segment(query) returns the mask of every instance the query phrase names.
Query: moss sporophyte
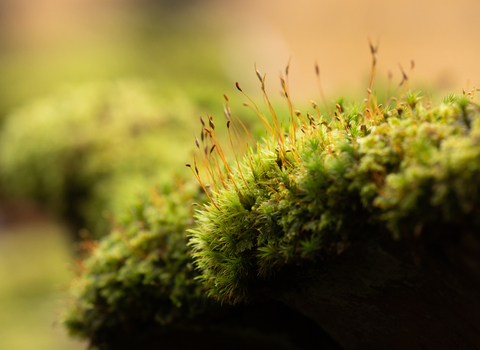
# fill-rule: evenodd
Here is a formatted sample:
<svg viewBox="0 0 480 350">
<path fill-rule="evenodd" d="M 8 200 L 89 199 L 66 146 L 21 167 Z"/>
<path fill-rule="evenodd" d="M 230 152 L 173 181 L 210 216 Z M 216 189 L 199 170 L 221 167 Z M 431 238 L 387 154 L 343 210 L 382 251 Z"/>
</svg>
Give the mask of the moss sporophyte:
<svg viewBox="0 0 480 350">
<path fill-rule="evenodd" d="M 235 125 L 237 119 L 226 98 L 225 114 L 235 161 L 232 166 L 227 160 L 224 151 L 217 140 L 213 118 L 208 116 L 208 126 L 202 118 L 201 141 L 196 139 L 202 165 L 200 169 L 195 158 L 192 171 L 209 196 L 211 202 L 196 210 L 197 228 L 189 230 L 194 260 L 201 273 L 197 278 L 208 288 L 209 295 L 228 303 L 247 302 L 260 298 L 275 274 L 285 266 L 329 260 L 340 254 L 355 242 L 385 238 L 395 239 L 437 236 L 453 224 L 459 232 L 480 232 L 480 108 L 474 99 L 476 88 L 460 96 L 450 95 L 437 105 L 407 88 L 408 76 L 403 70 L 397 97 L 391 96 L 381 105 L 371 90 L 376 61 L 376 48 L 372 46 L 373 67 L 364 103 L 349 105 L 340 100 L 331 111 L 321 114 L 316 103 L 312 101 L 314 115 L 292 109 L 288 88 L 288 65 L 281 83 L 290 113 L 288 127 L 280 124 L 265 90 L 265 77 L 256 69 L 271 122 L 237 84 L 237 88 L 249 101 L 248 105 L 257 115 L 269 134 L 262 142 L 248 145 Z M 243 157 L 239 156 L 239 149 L 244 151 Z"/>
</svg>

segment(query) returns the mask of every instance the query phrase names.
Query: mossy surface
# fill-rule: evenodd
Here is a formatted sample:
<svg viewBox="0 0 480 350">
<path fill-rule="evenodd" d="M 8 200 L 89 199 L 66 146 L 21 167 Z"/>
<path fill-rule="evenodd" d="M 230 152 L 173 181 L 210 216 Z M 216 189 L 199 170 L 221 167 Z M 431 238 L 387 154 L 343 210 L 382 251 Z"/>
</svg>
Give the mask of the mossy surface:
<svg viewBox="0 0 480 350">
<path fill-rule="evenodd" d="M 112 232 L 101 240 L 93 249 L 90 255 L 81 264 L 82 270 L 79 276 L 73 282 L 70 289 L 71 302 L 63 318 L 63 322 L 71 334 L 90 339 L 92 345 L 109 344 L 121 338 L 135 337 L 149 329 L 155 329 L 157 333 L 187 321 L 209 308 L 214 302 L 206 298 L 206 288 L 194 280 L 199 272 L 194 267 L 187 243 L 186 229 L 193 226 L 193 212 L 190 204 L 196 201 L 202 202 L 205 196 L 196 185 L 178 182 L 163 186 L 160 190 L 152 190 L 150 194 L 136 203 Z"/>
<path fill-rule="evenodd" d="M 441 235 L 443 226 L 455 225 L 459 232 L 479 232 L 480 108 L 467 97 L 448 96 L 435 107 L 430 103 L 422 104 L 418 94 L 410 92 L 385 107 L 368 99 L 366 105 L 338 105 L 331 115 L 304 116 L 298 111 L 286 131 L 274 124 L 270 126 L 271 136 L 249 152 L 230 181 L 212 196 L 212 203 L 197 212 L 198 229 L 190 231 L 195 260 L 202 273 L 200 278 L 215 298 L 232 303 L 252 301 L 264 297 L 269 283 L 282 266 L 331 259 L 346 250 L 352 242 L 389 238 L 394 239 Z"/>
<path fill-rule="evenodd" d="M 90 339 L 93 345 L 107 344 L 120 335 L 137 334 L 149 329 L 161 332 L 171 330 L 208 310 L 218 301 L 230 303 L 249 303 L 282 297 L 282 293 L 291 289 L 297 269 L 303 265 L 306 271 L 323 271 L 326 277 L 340 254 L 356 251 L 353 247 L 378 247 L 378 242 L 422 238 L 422 242 L 438 238 L 454 227 L 458 235 L 478 232 L 478 179 L 480 175 L 480 109 L 470 98 L 450 96 L 436 106 L 421 104 L 418 94 L 408 94 L 385 108 L 380 105 L 370 108 L 367 116 L 365 106 L 338 104 L 333 115 L 302 116 L 297 110 L 293 115 L 297 120 L 287 130 L 277 124 L 266 126 L 272 135 L 247 151 L 242 161 L 236 152 L 237 164 L 228 163 L 216 137 L 213 118 L 203 121 L 201 155 L 203 166 L 189 165 L 208 194 L 202 194 L 197 186 L 180 183 L 163 187 L 159 193 L 154 191 L 137 203 L 110 235 L 104 238 L 83 263 L 83 272 L 72 286 L 73 301 L 63 321 L 72 333 Z M 385 281 L 403 279 L 395 260 L 393 266 L 366 273 L 350 271 L 349 279 L 360 283 L 360 297 L 376 293 Z M 199 202 L 195 229 L 190 203 Z M 210 174 L 210 188 L 201 182 L 203 171 Z M 227 112 L 229 136 L 234 126 Z"/>
</svg>

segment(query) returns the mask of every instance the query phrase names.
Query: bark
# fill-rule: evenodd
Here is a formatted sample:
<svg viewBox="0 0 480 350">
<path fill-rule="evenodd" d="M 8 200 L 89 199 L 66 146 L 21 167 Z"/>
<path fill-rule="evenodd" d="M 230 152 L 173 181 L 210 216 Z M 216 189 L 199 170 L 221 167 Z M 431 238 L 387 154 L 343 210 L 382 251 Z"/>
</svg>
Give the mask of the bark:
<svg viewBox="0 0 480 350">
<path fill-rule="evenodd" d="M 473 234 L 465 234 L 460 238 L 435 240 L 431 242 L 424 240 L 360 244 L 354 245 L 336 259 L 325 264 L 316 264 L 295 277 L 293 283 L 278 298 L 294 309 L 313 320 L 333 338 L 343 349 L 480 349 L 480 242 Z"/>
</svg>

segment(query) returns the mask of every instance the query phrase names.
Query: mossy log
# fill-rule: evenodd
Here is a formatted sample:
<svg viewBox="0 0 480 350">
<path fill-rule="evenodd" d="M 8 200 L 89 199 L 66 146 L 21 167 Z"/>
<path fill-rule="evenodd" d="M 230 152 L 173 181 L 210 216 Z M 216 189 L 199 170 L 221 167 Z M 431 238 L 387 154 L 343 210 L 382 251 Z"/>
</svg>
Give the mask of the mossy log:
<svg viewBox="0 0 480 350">
<path fill-rule="evenodd" d="M 213 118 L 201 119 L 202 133 L 196 144 L 201 152 L 199 162 L 187 163 L 208 197 L 198 201 L 198 188 L 185 197 L 173 189 L 136 207 L 134 215 L 124 223 L 124 228 L 106 238 L 85 265 L 85 270 L 74 291 L 77 298 L 65 322 L 71 333 L 91 339 L 93 345 L 110 344 L 125 322 L 125 312 L 136 331 L 144 331 L 142 319 L 165 330 L 178 330 L 186 337 L 195 336 L 187 329 L 179 328 L 200 316 L 200 334 L 211 332 L 213 340 L 226 334 L 208 326 L 207 316 L 214 308 L 214 299 L 222 304 L 244 304 L 257 305 L 274 300 L 283 302 L 313 321 L 330 335 L 336 343 L 332 348 L 355 349 L 463 349 L 480 347 L 480 132 L 480 109 L 471 96 L 448 96 L 436 107 L 429 102 L 422 105 L 418 94 L 409 92 L 388 106 L 355 104 L 349 106 L 337 103 L 334 114 L 303 117 L 298 110 L 287 129 L 281 127 L 273 114 L 274 126 L 262 116 L 270 135 L 254 149 L 247 147 L 243 158 L 235 157 L 237 168 L 230 167 L 216 136 Z M 249 336 L 252 326 L 240 322 L 242 337 L 256 343 L 259 338 Z M 238 132 L 227 108 L 229 134 Z M 285 333 L 294 332 L 294 318 L 288 320 Z M 325 348 L 319 337 L 310 348 Z M 198 204 L 194 223 L 191 205 L 194 200 Z M 277 335 L 275 318 L 268 320 Z M 153 291 L 151 300 L 144 298 L 147 292 Z M 229 316 L 217 323 L 224 327 Z"/>
<path fill-rule="evenodd" d="M 373 109 L 358 105 L 346 106 L 337 104 L 334 116 L 308 117 L 309 123 L 298 125 L 291 121 L 288 134 L 270 127 L 272 136 L 246 157 L 242 171 L 215 196 L 212 204 L 197 213 L 197 229 L 190 231 L 194 259 L 202 274 L 199 278 L 209 290 L 209 294 L 222 301 L 250 303 L 273 298 L 280 300 L 313 320 L 344 349 L 464 349 L 480 347 L 480 179 L 480 108 L 471 97 L 449 95 L 438 105 L 422 104 L 418 93 L 410 92 L 396 100 L 396 107 L 378 105 Z"/>
</svg>

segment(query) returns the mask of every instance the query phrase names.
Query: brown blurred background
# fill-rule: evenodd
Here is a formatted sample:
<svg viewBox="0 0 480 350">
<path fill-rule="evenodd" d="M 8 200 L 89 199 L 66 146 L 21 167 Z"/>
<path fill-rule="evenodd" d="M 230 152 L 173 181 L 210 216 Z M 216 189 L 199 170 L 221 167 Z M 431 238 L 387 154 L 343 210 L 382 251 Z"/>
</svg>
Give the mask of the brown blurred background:
<svg viewBox="0 0 480 350">
<path fill-rule="evenodd" d="M 325 90 L 333 95 L 365 86 L 370 63 L 368 38 L 380 44 L 378 78 L 385 78 L 389 69 L 400 80 L 399 63 L 407 69 L 412 58 L 417 65 L 411 78 L 412 84 L 440 90 L 456 90 L 480 84 L 480 67 L 477 60 L 480 47 L 480 31 L 475 30 L 480 3 L 474 0 L 444 1 L 353 1 L 349 0 L 329 1 L 269 1 L 145 0 L 132 1 L 126 0 L 4 0 L 0 2 L 1 40 L 0 66 L 1 104 L 10 107 L 31 96 L 47 92 L 58 84 L 129 75 L 155 76 L 158 66 L 172 64 L 173 71 L 177 73 L 174 62 L 169 62 L 160 47 L 176 44 L 185 50 L 184 72 L 192 74 L 199 59 L 211 60 L 221 65 L 211 68 L 218 74 L 226 74 L 231 83 L 238 80 L 247 83 L 254 81 L 253 62 L 276 84 L 276 74 L 283 69 L 291 55 L 291 81 L 292 93 L 314 95 L 316 88 L 313 66 L 315 59 L 319 63 Z M 207 75 L 195 74 L 196 84 L 211 84 Z M 167 42 L 164 37 L 155 44 L 155 36 L 165 36 L 170 32 L 175 43 Z M 182 34 L 190 39 L 182 43 Z M 228 89 L 220 86 L 218 91 Z"/>
<path fill-rule="evenodd" d="M 260 71 L 267 73 L 267 88 L 275 93 L 279 88 L 276 75 L 283 70 L 291 56 L 290 89 L 294 102 L 302 103 L 311 99 L 319 99 L 314 72 L 314 62 L 318 61 L 327 98 L 331 100 L 341 95 L 354 96 L 364 95 L 371 63 L 368 38 L 379 45 L 377 80 L 379 90 L 391 69 L 394 81 L 400 81 L 399 63 L 408 70 L 411 60 L 415 60 L 415 69 L 410 78 L 410 87 L 423 89 L 437 97 L 448 91 L 460 93 L 463 88 L 480 87 L 480 32 L 477 27 L 480 2 L 473 0 L 443 1 L 380 1 L 246 0 L 240 1 L 192 0 L 0 0 L 0 118 L 32 99 L 52 93 L 62 86 L 122 78 L 150 79 L 167 89 L 172 88 L 203 102 L 215 114 L 221 114 L 222 93 L 226 93 L 243 102 L 234 85 L 237 80 L 248 94 L 257 95 L 259 91 L 253 65 L 255 61 Z M 64 227 L 37 209 L 28 209 L 24 206 L 20 209 L 4 208 L 1 213 L 0 244 L 0 350 L 31 349 L 83 349 L 86 343 L 69 340 L 63 329 L 56 324 L 62 293 L 71 276 L 68 266 L 72 264 L 73 249 Z"/>
</svg>

